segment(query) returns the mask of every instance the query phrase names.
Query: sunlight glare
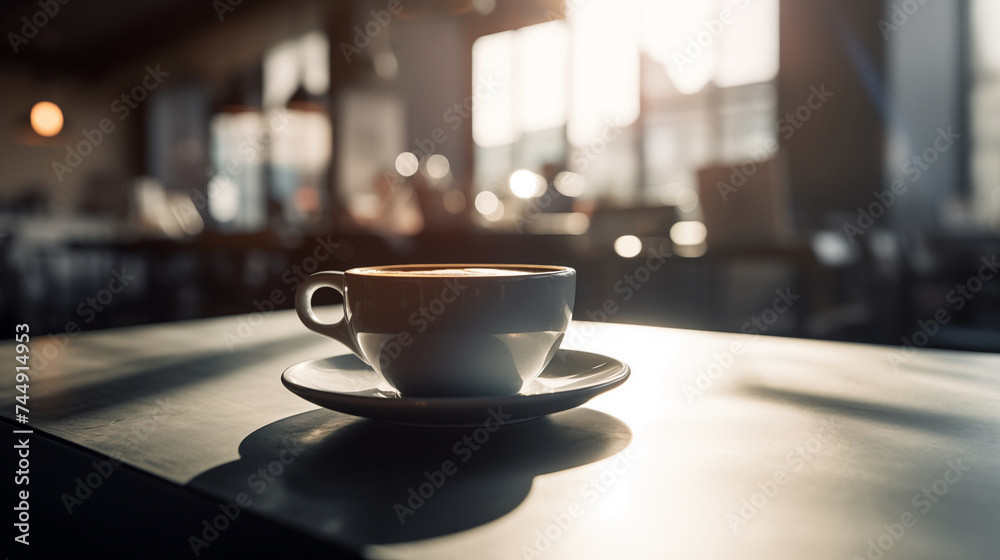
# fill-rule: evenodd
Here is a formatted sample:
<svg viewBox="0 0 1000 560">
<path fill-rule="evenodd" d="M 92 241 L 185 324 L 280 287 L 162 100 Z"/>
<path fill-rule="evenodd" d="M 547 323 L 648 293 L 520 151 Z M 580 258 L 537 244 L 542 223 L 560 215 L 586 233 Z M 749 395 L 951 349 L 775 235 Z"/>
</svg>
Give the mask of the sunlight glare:
<svg viewBox="0 0 1000 560">
<path fill-rule="evenodd" d="M 579 4 L 568 16 L 572 37 L 571 71 L 573 96 L 567 131 L 570 142 L 575 146 L 584 146 L 599 136 L 607 127 L 624 127 L 636 121 L 639 111 L 639 55 L 637 31 L 639 25 L 637 0 L 590 0 Z"/>
</svg>

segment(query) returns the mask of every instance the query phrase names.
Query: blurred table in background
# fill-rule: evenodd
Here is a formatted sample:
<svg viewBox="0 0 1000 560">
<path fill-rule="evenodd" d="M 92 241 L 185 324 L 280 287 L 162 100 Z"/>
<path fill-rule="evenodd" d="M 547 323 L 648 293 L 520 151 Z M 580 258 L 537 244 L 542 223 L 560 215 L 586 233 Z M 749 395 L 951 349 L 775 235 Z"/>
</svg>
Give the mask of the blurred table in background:
<svg viewBox="0 0 1000 560">
<path fill-rule="evenodd" d="M 611 320 L 615 322 L 736 332 L 757 312 L 773 300 L 775 290 L 789 288 L 802 298 L 766 332 L 791 336 L 889 342 L 898 342 L 896 321 L 903 293 L 890 277 L 874 275 L 869 260 L 859 259 L 850 265 L 832 268 L 818 261 L 807 243 L 736 252 L 712 249 L 696 259 L 679 256 L 669 238 L 646 227 L 639 255 L 622 258 L 614 249 L 615 236 L 631 230 L 617 229 L 601 226 L 583 235 L 523 235 L 481 232 L 423 234 L 415 237 L 384 238 L 372 235 L 334 233 L 288 236 L 266 233 L 247 235 L 204 235 L 188 240 L 134 238 L 30 242 L 16 233 L 0 245 L 2 283 L 19 297 L 0 297 L 0 325 L 28 321 L 44 332 L 63 332 L 68 321 L 75 321 L 85 330 L 228 315 L 254 311 L 253 302 L 277 289 L 292 290 L 302 276 L 316 270 L 343 270 L 359 266 L 429 262 L 515 262 L 570 265 L 578 270 L 577 318 L 586 320 L 588 310 L 599 310 L 607 298 L 617 299 L 620 309 Z M 90 313 L 86 301 L 108 285 L 113 273 L 124 270 L 136 280 L 97 313 Z M 319 293 L 319 303 L 337 303 L 337 294 Z M 652 256 L 656 270 L 641 270 Z M 277 306 L 290 309 L 290 299 Z M 642 286 L 634 289 L 637 273 Z"/>
</svg>

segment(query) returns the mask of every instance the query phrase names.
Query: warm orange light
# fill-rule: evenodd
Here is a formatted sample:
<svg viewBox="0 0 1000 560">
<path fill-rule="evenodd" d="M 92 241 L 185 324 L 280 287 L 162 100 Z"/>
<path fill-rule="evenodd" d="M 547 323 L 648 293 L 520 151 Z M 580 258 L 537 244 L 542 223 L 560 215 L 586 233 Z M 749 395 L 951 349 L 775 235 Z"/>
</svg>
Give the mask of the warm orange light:
<svg viewBox="0 0 1000 560">
<path fill-rule="evenodd" d="M 30 122 L 33 130 L 41 136 L 50 137 L 57 135 L 62 130 L 64 122 L 63 114 L 59 107 L 53 103 L 45 101 L 41 101 L 33 106 L 30 113 Z"/>
</svg>

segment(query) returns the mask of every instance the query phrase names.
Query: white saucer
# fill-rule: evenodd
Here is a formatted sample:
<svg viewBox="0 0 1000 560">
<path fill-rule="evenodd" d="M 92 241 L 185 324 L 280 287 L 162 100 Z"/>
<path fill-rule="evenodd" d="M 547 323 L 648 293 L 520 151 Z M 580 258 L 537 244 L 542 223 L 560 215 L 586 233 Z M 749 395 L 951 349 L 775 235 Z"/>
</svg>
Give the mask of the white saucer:
<svg viewBox="0 0 1000 560">
<path fill-rule="evenodd" d="M 452 398 L 404 398 L 369 366 L 352 354 L 301 362 L 283 371 L 282 382 L 285 387 L 306 400 L 335 411 L 372 419 L 411 425 L 445 427 L 482 426 L 491 415 L 491 409 L 507 423 L 517 422 L 577 407 L 599 394 L 621 385 L 630 375 L 629 367 L 620 361 L 598 354 L 569 350 L 559 350 L 544 371 L 518 394 L 500 397 Z"/>
</svg>

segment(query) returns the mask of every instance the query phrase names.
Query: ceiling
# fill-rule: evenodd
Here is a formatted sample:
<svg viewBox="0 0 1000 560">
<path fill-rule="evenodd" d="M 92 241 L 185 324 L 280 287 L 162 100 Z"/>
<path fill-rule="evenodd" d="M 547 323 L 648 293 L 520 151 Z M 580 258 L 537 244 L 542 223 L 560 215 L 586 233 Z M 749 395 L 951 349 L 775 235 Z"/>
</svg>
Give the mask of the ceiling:
<svg viewBox="0 0 1000 560">
<path fill-rule="evenodd" d="M 7 40 L 7 45 L 0 47 L 0 69 L 20 68 L 43 80 L 55 75 L 90 80 L 115 70 L 119 64 L 150 52 L 180 44 L 202 31 L 221 26 L 266 6 L 298 10 L 305 1 L 255 0 L 144 0 L 140 1 L 104 0 L 68 1 L 64 6 L 57 0 L 41 0 L 59 8 L 54 17 L 44 13 L 38 0 L 4 0 L 0 5 L 0 29 Z M 489 18 L 474 17 L 467 21 L 471 32 L 478 35 L 543 21 L 562 11 L 562 0 L 498 0 L 492 3 L 488 0 L 422 0 L 412 4 L 404 3 L 398 17 L 405 20 L 474 14 L 473 4 L 490 5 L 491 14 Z M 388 4 L 384 0 L 354 0 L 354 10 L 363 14 Z M 22 30 L 25 26 L 24 18 L 44 22 L 30 39 Z M 11 33 L 24 36 L 27 42 L 18 45 L 16 53 L 11 44 Z"/>
<path fill-rule="evenodd" d="M 7 45 L 0 49 L 0 66 L 25 68 L 44 77 L 47 73 L 90 77 L 112 70 L 124 51 L 133 55 L 183 39 L 210 25 L 222 25 L 211 2 L 203 0 L 144 0 L 140 2 L 125 2 L 113 0 L 89 0 L 58 5 L 57 0 L 49 0 L 60 8 L 54 16 L 43 15 L 38 0 L 4 0 L 0 9 L 0 28 L 4 33 Z M 30 40 L 22 33 L 26 23 L 22 18 L 46 22 Z M 253 4 L 264 4 L 271 0 L 244 0 L 234 10 L 233 15 Z M 12 48 L 10 32 L 25 37 L 28 43 L 18 45 L 18 53 Z M 224 5 L 227 0 L 217 0 Z"/>
</svg>

